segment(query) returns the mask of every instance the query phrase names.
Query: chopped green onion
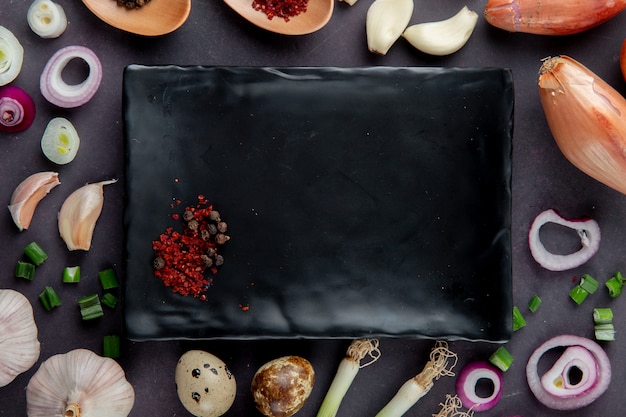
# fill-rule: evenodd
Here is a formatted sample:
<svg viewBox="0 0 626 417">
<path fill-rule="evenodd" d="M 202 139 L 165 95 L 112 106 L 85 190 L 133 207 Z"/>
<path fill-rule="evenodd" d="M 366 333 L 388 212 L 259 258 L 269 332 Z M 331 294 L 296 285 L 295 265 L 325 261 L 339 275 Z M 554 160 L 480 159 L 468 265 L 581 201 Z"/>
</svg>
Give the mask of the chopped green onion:
<svg viewBox="0 0 626 417">
<path fill-rule="evenodd" d="M 63 275 L 62 279 L 64 283 L 78 283 L 80 280 L 80 266 L 73 266 L 71 267 L 65 267 L 63 271 Z"/>
<path fill-rule="evenodd" d="M 596 280 L 588 274 L 584 274 L 581 278 L 580 281 L 579 286 L 586 290 L 589 294 L 594 294 L 597 290 L 599 286 L 599 284 L 597 280 Z"/>
<path fill-rule="evenodd" d="M 622 292 L 622 287 L 624 286 L 625 280 L 620 272 L 616 272 L 605 284 L 608 289 L 609 295 L 613 298 L 619 296 Z"/>
<path fill-rule="evenodd" d="M 594 308 L 593 313 L 594 324 L 603 324 L 612 323 L 613 317 L 613 313 L 611 308 Z"/>
<path fill-rule="evenodd" d="M 39 298 L 44 308 L 48 311 L 52 310 L 52 308 L 57 307 L 61 305 L 61 301 L 59 297 L 53 288 L 49 286 L 46 286 L 43 291 L 39 294 Z"/>
<path fill-rule="evenodd" d="M 19 278 L 24 278 L 30 280 L 34 279 L 35 271 L 35 265 L 31 263 L 22 261 L 18 261 L 16 265 L 15 272 L 15 276 Z"/>
<path fill-rule="evenodd" d="M 504 372 L 508 370 L 512 364 L 514 359 L 510 353 L 504 346 L 500 346 L 489 358 L 489 362 Z"/>
<path fill-rule="evenodd" d="M 516 331 L 523 327 L 527 324 L 522 314 L 517 306 L 513 306 L 513 331 Z"/>
<path fill-rule="evenodd" d="M 111 358 L 116 359 L 120 357 L 120 340 L 119 336 L 115 335 L 108 335 L 103 337 L 103 356 Z"/>
<path fill-rule="evenodd" d="M 110 308 L 115 308 L 115 307 L 117 303 L 117 297 L 110 293 L 105 293 L 102 298 L 101 303 L 105 305 Z"/>
<path fill-rule="evenodd" d="M 528 304 L 528 309 L 533 313 L 535 313 L 541 305 L 542 301 L 540 297 L 536 295 L 534 295 L 531 299 Z"/>
<path fill-rule="evenodd" d="M 25 255 L 37 266 L 41 265 L 48 257 L 45 251 L 35 242 L 32 242 L 26 246 L 24 250 Z"/>
<path fill-rule="evenodd" d="M 601 341 L 615 341 L 615 331 L 613 323 L 606 323 L 602 324 L 595 325 L 594 330 L 596 340 Z"/>
<path fill-rule="evenodd" d="M 101 317 L 105 314 L 102 308 L 98 294 L 94 294 L 92 295 L 83 297 L 78 300 L 78 304 L 80 309 L 81 315 L 83 320 L 90 320 Z"/>
<path fill-rule="evenodd" d="M 578 304 L 580 305 L 586 299 L 589 294 L 589 292 L 579 285 L 576 285 L 569 293 L 570 298 Z"/>
<path fill-rule="evenodd" d="M 108 290 L 110 289 L 117 288 L 119 285 L 116 275 L 114 270 L 110 268 L 99 272 L 99 277 L 101 285 L 104 290 Z"/>
</svg>

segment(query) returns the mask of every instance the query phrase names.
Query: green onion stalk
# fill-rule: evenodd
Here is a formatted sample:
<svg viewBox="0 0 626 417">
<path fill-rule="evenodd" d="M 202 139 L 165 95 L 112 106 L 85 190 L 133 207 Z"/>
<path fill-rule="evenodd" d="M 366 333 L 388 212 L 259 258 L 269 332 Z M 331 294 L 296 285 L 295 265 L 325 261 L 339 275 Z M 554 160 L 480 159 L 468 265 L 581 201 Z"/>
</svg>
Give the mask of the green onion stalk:
<svg viewBox="0 0 626 417">
<path fill-rule="evenodd" d="M 352 342 L 348 348 L 346 355 L 341 361 L 336 372 L 335 376 L 323 401 L 317 414 L 317 417 L 335 417 L 341 403 L 354 379 L 361 368 L 365 367 L 373 363 L 380 357 L 379 342 L 377 339 L 357 339 Z M 369 356 L 369 359 L 364 362 L 362 361 Z"/>
<path fill-rule="evenodd" d="M 399 389 L 393 398 L 392 398 L 375 417 L 399 417 L 403 415 L 421 398 L 428 393 L 434 384 L 441 376 L 454 376 L 452 369 L 456 364 L 458 358 L 456 354 L 448 349 L 447 343 L 443 341 L 438 341 L 431 352 L 429 360 L 423 369 L 419 374 L 405 382 Z"/>
</svg>

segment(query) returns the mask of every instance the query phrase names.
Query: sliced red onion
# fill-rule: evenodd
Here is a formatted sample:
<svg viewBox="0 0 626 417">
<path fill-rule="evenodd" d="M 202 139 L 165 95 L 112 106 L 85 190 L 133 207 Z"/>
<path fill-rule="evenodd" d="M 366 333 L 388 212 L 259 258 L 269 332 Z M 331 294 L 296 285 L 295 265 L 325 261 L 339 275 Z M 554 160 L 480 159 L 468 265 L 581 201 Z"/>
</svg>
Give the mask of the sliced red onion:
<svg viewBox="0 0 626 417">
<path fill-rule="evenodd" d="M 579 346 L 569 346 L 563 353 L 550 370 L 543 375 L 540 380 L 543 387 L 549 394 L 562 398 L 579 396 L 597 384 L 598 372 L 594 357 L 590 351 L 583 347 Z M 578 369 L 581 373 L 579 381 L 573 383 L 570 377 L 571 369 Z"/>
<path fill-rule="evenodd" d="M 502 373 L 499 369 L 484 361 L 471 362 L 463 368 L 459 374 L 456 383 L 456 392 L 464 407 L 477 411 L 483 411 L 488 410 L 495 406 L 501 398 L 503 385 Z M 478 382 L 483 379 L 491 381 L 493 385 L 493 391 L 488 397 L 482 397 L 477 394 L 476 390 Z"/>
<path fill-rule="evenodd" d="M 22 46 L 18 40 L 11 31 L 0 25 L 0 87 L 10 83 L 17 77 L 21 70 L 23 62 L 23 57 L 24 51 Z"/>
<path fill-rule="evenodd" d="M 24 130 L 31 126 L 34 120 L 36 111 L 34 101 L 25 91 L 18 87 L 10 85 L 6 86 L 0 88 L 0 131 L 13 132 L 19 132 Z"/>
<path fill-rule="evenodd" d="M 547 407 L 557 410 L 572 410 L 581 408 L 590 404 L 603 394 L 609 386 L 611 379 L 611 365 L 608 357 L 602 348 L 592 340 L 582 337 L 571 335 L 559 335 L 545 342 L 534 351 L 527 362 L 526 374 L 529 387 L 537 399 Z M 541 379 L 538 373 L 538 363 L 542 356 L 552 348 L 576 346 L 576 350 L 566 349 L 562 356 L 546 374 Z M 547 375 L 562 375 L 578 365 L 585 367 L 580 370 L 589 373 L 577 384 L 566 383 L 564 389 L 558 390 Z M 585 349 L 590 354 L 581 356 L 579 349 Z M 572 361 L 574 355 L 578 360 L 583 361 L 584 365 Z M 567 386 L 573 388 L 568 390 Z"/>
<path fill-rule="evenodd" d="M 562 217 L 551 208 L 539 214 L 534 220 L 529 231 L 529 244 L 531 253 L 533 257 L 540 265 L 549 270 L 554 271 L 563 271 L 575 268 L 585 263 L 598 251 L 600 242 L 600 229 L 598 223 L 594 220 L 589 218 L 573 220 L 569 220 Z M 555 223 L 576 230 L 581 240 L 582 248 L 572 254 L 562 255 L 552 253 L 547 250 L 541 241 L 540 236 L 540 228 L 547 223 Z"/>
<path fill-rule="evenodd" d="M 40 88 L 43 95 L 49 102 L 63 108 L 71 108 L 78 107 L 86 103 L 94 96 L 100 85 L 102 78 L 102 65 L 95 53 L 88 48 L 81 46 L 68 46 L 57 51 L 50 59 L 45 66 L 40 79 Z M 74 59 L 81 59 L 85 61 L 89 68 L 89 73 L 86 79 L 80 83 L 75 85 L 69 85 L 62 79 L 62 72 L 69 62 Z"/>
</svg>

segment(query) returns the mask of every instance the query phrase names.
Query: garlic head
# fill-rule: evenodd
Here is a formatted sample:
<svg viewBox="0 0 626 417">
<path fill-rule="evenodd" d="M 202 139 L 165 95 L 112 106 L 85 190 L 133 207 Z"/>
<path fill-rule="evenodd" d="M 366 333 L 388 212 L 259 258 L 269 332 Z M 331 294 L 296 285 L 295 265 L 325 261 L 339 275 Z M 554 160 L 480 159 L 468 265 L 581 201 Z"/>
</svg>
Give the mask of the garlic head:
<svg viewBox="0 0 626 417">
<path fill-rule="evenodd" d="M 18 375 L 30 369 L 38 360 L 40 353 L 40 343 L 38 339 L 38 330 L 34 318 L 32 306 L 27 298 L 19 292 L 11 289 L 0 289 L 0 387 L 4 387 L 14 380 Z"/>
<path fill-rule="evenodd" d="M 57 354 L 44 361 L 36 372 L 31 378 L 26 388 L 27 412 L 28 417 L 47 417 L 56 416 L 85 417 L 127 417 L 134 405 L 135 395 L 132 385 L 126 380 L 124 371 L 116 361 L 110 358 L 102 357 L 87 349 L 76 349 L 64 354 Z"/>
<path fill-rule="evenodd" d="M 420 23 L 410 26 L 403 32 L 402 36 L 413 46 L 420 51 L 431 55 L 440 56 L 449 55 L 459 50 L 466 44 L 474 30 L 478 21 L 478 14 L 465 6 L 452 17 L 441 21 Z"/>
<path fill-rule="evenodd" d="M 68 196 L 62 205 L 58 215 L 58 228 L 61 236 L 70 251 L 77 250 L 89 250 L 97 221 L 101 213 L 103 207 L 104 199 L 103 186 L 114 183 L 118 180 L 109 180 L 96 183 L 88 184 L 81 187 Z"/>
<path fill-rule="evenodd" d="M 385 55 L 391 47 L 400 37 L 408 25 L 413 13 L 414 5 L 413 0 L 375 0 L 368 9 L 366 17 L 366 32 L 368 49 L 372 52 L 381 55 Z"/>
<path fill-rule="evenodd" d="M 58 177 L 59 174 L 55 172 L 40 172 L 31 175 L 25 179 L 17 186 L 12 194 L 8 208 L 14 222 L 20 231 L 27 229 L 30 225 L 36 208 L 40 201 L 55 187 L 60 184 Z"/>
</svg>

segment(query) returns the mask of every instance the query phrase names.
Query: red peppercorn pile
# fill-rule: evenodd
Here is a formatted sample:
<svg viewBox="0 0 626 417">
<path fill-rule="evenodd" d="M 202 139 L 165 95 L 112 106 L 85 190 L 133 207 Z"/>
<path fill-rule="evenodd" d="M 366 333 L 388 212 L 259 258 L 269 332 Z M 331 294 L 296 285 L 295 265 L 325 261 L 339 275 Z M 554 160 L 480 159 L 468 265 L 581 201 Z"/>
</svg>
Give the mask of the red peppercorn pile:
<svg viewBox="0 0 626 417">
<path fill-rule="evenodd" d="M 198 195 L 198 203 L 194 206 L 186 207 L 182 217 L 184 228 L 182 233 L 169 226 L 152 244 L 155 253 L 154 264 L 154 275 L 161 279 L 166 286 L 171 288 L 172 292 L 186 296 L 190 295 L 202 300 L 206 300 L 205 292 L 213 280 L 206 277 L 207 270 L 215 274 L 224 261 L 223 256 L 217 250 L 231 238 L 226 234 L 227 224 L 222 220 L 218 211 L 214 209 L 203 195 Z M 181 216 L 174 214 L 172 218 L 179 219 Z"/>
<path fill-rule="evenodd" d="M 259 10 L 265 13 L 271 21 L 275 16 L 282 18 L 286 21 L 290 21 L 288 19 L 306 11 L 309 0 L 252 0 L 252 6 L 255 10 Z"/>
</svg>

